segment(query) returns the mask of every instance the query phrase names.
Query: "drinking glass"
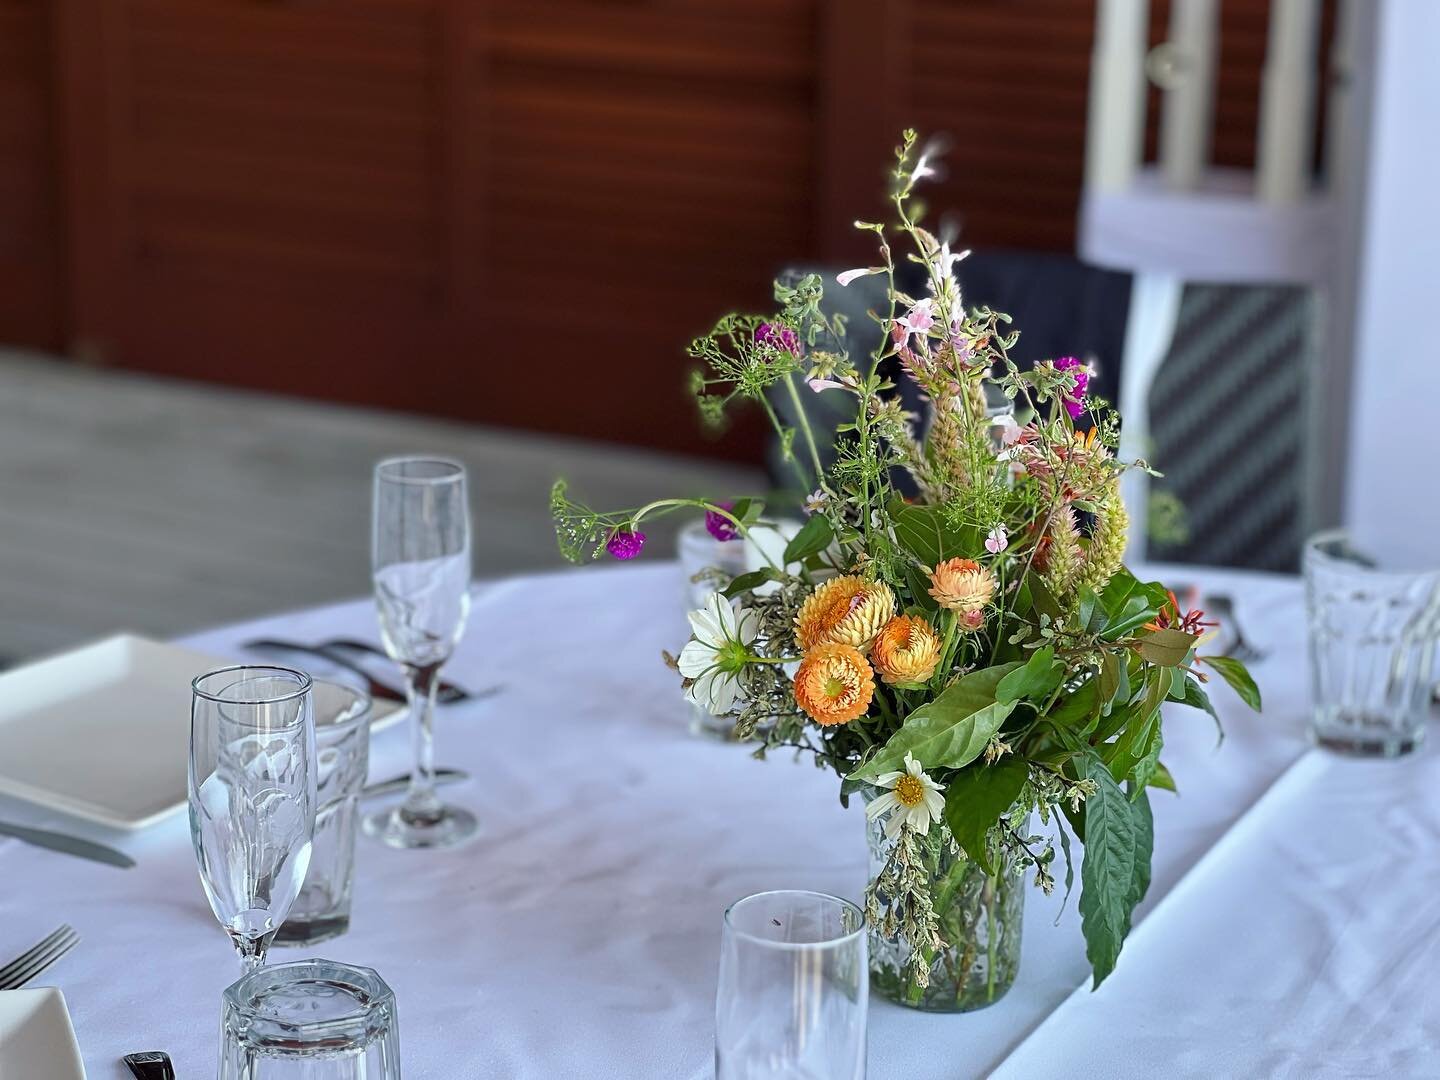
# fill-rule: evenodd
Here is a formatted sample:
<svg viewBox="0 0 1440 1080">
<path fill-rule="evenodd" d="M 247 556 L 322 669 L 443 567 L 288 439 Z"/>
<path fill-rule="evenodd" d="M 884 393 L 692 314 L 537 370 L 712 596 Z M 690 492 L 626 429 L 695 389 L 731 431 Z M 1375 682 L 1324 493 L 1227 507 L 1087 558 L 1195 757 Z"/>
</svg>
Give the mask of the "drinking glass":
<svg viewBox="0 0 1440 1080">
<path fill-rule="evenodd" d="M 309 867 L 300 892 L 272 943 L 278 946 L 311 945 L 336 937 L 348 931 L 354 872 L 355 829 L 360 795 L 368 770 L 371 710 L 371 699 L 363 691 L 338 683 L 315 679 L 312 692 L 316 753 L 317 795 L 316 820 Z"/>
<path fill-rule="evenodd" d="M 364 820 L 365 831 L 391 846 L 405 848 L 453 846 L 474 836 L 478 822 L 470 811 L 441 804 L 434 791 L 433 718 L 435 691 L 441 671 L 463 632 L 469 609 L 470 531 L 465 467 L 446 459 L 412 457 L 384 460 L 375 468 L 372 567 L 382 640 L 389 656 L 404 668 L 412 717 L 412 739 L 415 762 L 407 795 L 401 805 L 378 812 Z"/>
<path fill-rule="evenodd" d="M 393 991 L 374 970 L 321 959 L 311 959 L 265 967 L 242 978 L 223 993 L 219 1080 L 400 1080 L 400 1060 L 398 1019 Z"/>
<path fill-rule="evenodd" d="M 301 671 L 269 666 L 236 666 L 201 675 L 192 682 L 192 714 L 188 772 L 189 814 L 192 840 L 203 885 L 213 912 L 229 935 L 247 972 L 263 963 L 265 952 L 300 890 L 308 868 L 315 822 L 316 780 L 310 677 Z"/>
<path fill-rule="evenodd" d="M 1357 755 L 1397 756 L 1417 749 L 1424 737 L 1440 633 L 1440 571 L 1411 572 L 1383 569 L 1354 551 L 1341 530 L 1319 534 L 1305 545 L 1303 560 L 1309 627 L 1309 647 L 1313 703 L 1311 735 L 1320 746 Z"/>
<path fill-rule="evenodd" d="M 725 912 L 716 1011 L 716 1077 L 725 1080 L 864 1080 L 866 1065 L 866 1016 L 868 997 L 868 964 L 865 925 L 861 910 L 847 900 L 817 892 L 775 890 L 740 899 Z"/>
</svg>

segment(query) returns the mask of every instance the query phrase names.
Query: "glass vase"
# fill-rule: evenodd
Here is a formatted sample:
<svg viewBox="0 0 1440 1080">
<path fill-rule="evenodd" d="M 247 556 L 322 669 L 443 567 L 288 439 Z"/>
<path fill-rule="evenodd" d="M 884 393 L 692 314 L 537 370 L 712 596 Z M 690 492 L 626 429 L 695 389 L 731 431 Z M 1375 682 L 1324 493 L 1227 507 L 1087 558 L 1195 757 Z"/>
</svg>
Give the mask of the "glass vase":
<svg viewBox="0 0 1440 1080">
<path fill-rule="evenodd" d="M 1007 851 L 997 859 L 996 874 L 989 874 L 954 843 L 947 827 L 938 821 L 917 844 L 944 946 L 918 965 L 912 964 L 912 947 L 899 933 L 887 933 L 889 919 L 870 919 L 870 962 L 872 991 L 903 1006 L 934 1012 L 965 1012 L 981 1009 L 999 1000 L 1012 987 L 1019 968 L 1025 887 L 1024 875 L 1017 872 Z M 886 837 L 883 820 L 866 821 L 872 886 L 879 878 L 897 841 Z M 877 898 L 883 912 L 892 899 L 882 893 Z"/>
</svg>

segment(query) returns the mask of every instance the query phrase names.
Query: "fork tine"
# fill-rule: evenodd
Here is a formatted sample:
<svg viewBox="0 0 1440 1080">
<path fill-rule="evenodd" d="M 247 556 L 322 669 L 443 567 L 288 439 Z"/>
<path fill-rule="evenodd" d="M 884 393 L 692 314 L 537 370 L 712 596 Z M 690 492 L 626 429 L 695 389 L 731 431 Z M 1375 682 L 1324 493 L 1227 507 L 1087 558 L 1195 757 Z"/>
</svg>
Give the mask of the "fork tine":
<svg viewBox="0 0 1440 1080">
<path fill-rule="evenodd" d="M 42 974 L 72 950 L 79 943 L 79 935 L 68 925 L 62 929 L 66 932 L 49 948 L 33 957 L 28 964 L 12 975 L 4 988 L 9 989 L 16 989 Z"/>
<path fill-rule="evenodd" d="M 27 949 L 0 970 L 0 987 L 6 986 L 10 976 L 37 955 L 50 946 L 68 930 L 68 925 L 62 925 L 52 932 L 39 942 Z"/>
</svg>

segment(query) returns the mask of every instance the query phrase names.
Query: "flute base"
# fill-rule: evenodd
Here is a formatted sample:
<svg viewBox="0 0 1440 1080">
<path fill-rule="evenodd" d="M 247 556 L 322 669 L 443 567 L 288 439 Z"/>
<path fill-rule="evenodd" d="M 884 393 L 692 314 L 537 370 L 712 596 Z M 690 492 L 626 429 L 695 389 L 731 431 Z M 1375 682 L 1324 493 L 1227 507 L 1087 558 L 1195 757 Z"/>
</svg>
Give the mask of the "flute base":
<svg viewBox="0 0 1440 1080">
<path fill-rule="evenodd" d="M 408 811 L 403 804 L 368 815 L 363 821 L 363 832 L 388 846 L 396 848 L 448 848 L 462 845 L 477 837 L 479 830 L 479 822 L 475 815 L 466 809 L 450 806 L 441 806 L 436 813 L 420 816 Z"/>
</svg>

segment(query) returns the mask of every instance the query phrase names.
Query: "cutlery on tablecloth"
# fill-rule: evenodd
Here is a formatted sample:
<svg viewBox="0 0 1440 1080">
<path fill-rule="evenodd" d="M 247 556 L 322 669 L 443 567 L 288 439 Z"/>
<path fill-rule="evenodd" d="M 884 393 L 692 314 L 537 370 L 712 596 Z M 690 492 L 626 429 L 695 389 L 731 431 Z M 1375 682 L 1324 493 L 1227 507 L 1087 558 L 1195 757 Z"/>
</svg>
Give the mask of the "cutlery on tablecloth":
<svg viewBox="0 0 1440 1080">
<path fill-rule="evenodd" d="M 134 867 L 135 860 L 123 852 L 83 838 L 61 833 L 8 823 L 0 821 L 0 835 L 14 838 L 31 845 L 123 868 Z"/>
<path fill-rule="evenodd" d="M 9 964 L 0 969 L 0 990 L 14 990 L 40 975 L 75 947 L 81 938 L 69 924 L 63 924 L 41 941 L 27 950 Z"/>
<path fill-rule="evenodd" d="M 167 1053 L 160 1051 L 146 1051 L 126 1055 L 122 1060 L 129 1068 L 136 1080 L 176 1080 L 172 1063 Z"/>
<path fill-rule="evenodd" d="M 1209 594 L 1204 597 L 1202 605 L 1209 613 L 1215 616 L 1228 627 L 1234 639 L 1228 651 L 1229 656 L 1245 664 L 1261 662 L 1268 655 L 1267 651 L 1252 644 L 1245 638 L 1236 615 L 1233 598 L 1225 594 Z"/>
<path fill-rule="evenodd" d="M 406 773 L 387 780 L 366 785 L 360 792 L 360 798 L 365 799 L 382 795 L 407 792 L 410 781 L 410 774 Z M 470 774 L 463 770 L 447 768 L 438 768 L 433 771 L 434 783 L 437 785 L 460 782 L 469 779 Z"/>
<path fill-rule="evenodd" d="M 446 704 L 488 696 L 496 692 L 499 688 L 491 688 L 472 694 L 452 682 L 440 679 L 436 689 L 436 701 L 442 704 Z M 328 650 L 348 650 L 390 660 L 389 656 L 383 649 L 359 639 L 338 638 L 325 641 L 316 647 Z"/>
<path fill-rule="evenodd" d="M 364 680 L 366 690 L 373 699 L 404 703 L 408 700 L 403 693 L 379 681 L 365 669 L 337 650 L 279 639 L 262 638 L 246 642 L 241 647 L 247 651 L 270 652 L 280 651 L 312 655 L 325 659 L 336 666 L 352 672 Z"/>
</svg>

